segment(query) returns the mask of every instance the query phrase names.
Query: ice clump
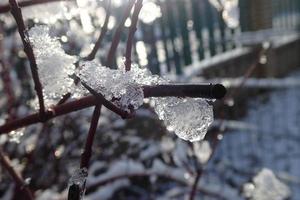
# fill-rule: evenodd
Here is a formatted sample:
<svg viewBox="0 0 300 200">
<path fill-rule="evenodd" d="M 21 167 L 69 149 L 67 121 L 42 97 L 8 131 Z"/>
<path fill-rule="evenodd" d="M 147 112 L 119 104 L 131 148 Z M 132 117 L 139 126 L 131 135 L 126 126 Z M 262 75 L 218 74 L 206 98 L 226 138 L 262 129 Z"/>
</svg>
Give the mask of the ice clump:
<svg viewBox="0 0 300 200">
<path fill-rule="evenodd" d="M 290 189 L 286 185 L 276 178 L 276 177 L 273 172 L 269 169 L 264 168 L 254 177 L 253 182 L 254 183 L 246 183 L 243 190 L 245 197 L 248 198 L 252 200 L 283 200 L 287 199 L 290 195 L 291 194 Z"/>
<path fill-rule="evenodd" d="M 150 84 L 154 82 L 157 78 L 150 78 L 147 71 L 134 66 L 131 71 L 125 72 L 125 69 L 111 69 L 101 65 L 101 64 L 92 61 L 82 63 L 81 68 L 76 74 L 81 80 L 83 82 L 87 84 L 96 91 L 102 94 L 107 100 L 111 101 L 118 106 L 123 109 L 128 111 L 131 108 L 136 109 L 142 105 L 144 97 L 143 91 L 141 85 Z"/>
<path fill-rule="evenodd" d="M 80 79 L 80 80 L 88 85 L 96 91 L 102 94 L 107 100 L 111 101 L 119 107 L 125 110 L 130 110 L 130 106 L 134 109 L 136 109 L 142 105 L 144 97 L 142 86 L 146 85 L 169 84 L 169 81 L 155 75 L 152 75 L 151 72 L 146 69 L 141 69 L 136 65 L 132 65 L 131 71 L 126 72 L 124 66 L 118 69 L 109 69 L 94 61 L 82 62 L 79 70 L 76 74 Z M 181 98 L 173 97 L 166 97 L 162 98 L 153 98 L 154 104 L 154 108 L 160 119 L 163 120 L 167 128 L 181 138 L 192 142 L 202 140 L 206 133 L 209 126 L 213 120 L 213 110 L 211 105 L 204 99 Z M 86 90 L 82 88 L 81 95 L 87 94 Z"/>
<path fill-rule="evenodd" d="M 66 54 L 63 49 L 59 41 L 49 35 L 49 28 L 46 26 L 35 26 L 29 30 L 29 40 L 33 47 L 34 53 L 35 55 L 40 77 L 42 83 L 46 106 L 49 106 L 57 101 L 63 95 L 70 92 L 71 88 L 73 84 L 73 79 L 69 78 L 69 75 L 73 74 L 75 69 L 74 63 L 76 62 L 76 57 L 71 56 Z"/>
<path fill-rule="evenodd" d="M 15 130 L 8 133 L 9 141 L 10 142 L 16 143 L 19 144 L 23 135 L 24 135 L 25 128 L 20 128 L 22 129 Z"/>
<path fill-rule="evenodd" d="M 69 185 L 70 189 L 69 190 L 70 192 L 74 192 L 76 196 L 76 193 L 79 192 L 80 194 L 80 199 L 82 199 L 84 195 L 85 191 L 85 186 L 88 174 L 87 168 L 81 168 L 76 170 L 75 171 L 69 180 Z M 80 191 L 77 191 L 78 189 Z"/>
<path fill-rule="evenodd" d="M 209 142 L 205 140 L 202 141 L 193 143 L 193 147 L 195 154 L 195 155 L 201 164 L 206 164 L 209 159 L 212 153 L 212 149 Z"/>
<path fill-rule="evenodd" d="M 203 140 L 210 124 L 213 122 L 213 110 L 212 106 L 208 104 L 206 100 L 202 99 L 183 98 L 171 97 L 166 98 L 155 98 L 155 106 L 154 108 L 160 119 L 164 121 L 164 123 L 169 131 L 174 131 L 177 136 L 184 140 L 187 140 L 193 142 Z"/>
</svg>

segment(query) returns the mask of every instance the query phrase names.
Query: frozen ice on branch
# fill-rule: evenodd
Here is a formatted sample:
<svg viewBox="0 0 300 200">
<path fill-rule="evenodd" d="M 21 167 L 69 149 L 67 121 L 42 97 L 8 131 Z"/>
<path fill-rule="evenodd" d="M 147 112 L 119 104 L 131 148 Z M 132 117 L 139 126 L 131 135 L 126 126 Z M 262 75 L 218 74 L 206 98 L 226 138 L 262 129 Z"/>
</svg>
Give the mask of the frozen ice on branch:
<svg viewBox="0 0 300 200">
<path fill-rule="evenodd" d="M 142 86 L 146 85 L 169 84 L 169 81 L 152 74 L 146 69 L 142 69 L 135 65 L 132 66 L 132 70 L 127 72 L 125 71 L 124 67 L 115 70 L 110 69 L 92 61 L 93 62 L 86 62 L 82 63 L 81 68 L 77 75 L 83 82 L 87 84 L 96 91 L 102 94 L 106 99 L 111 101 L 121 108 L 128 111 L 131 108 L 136 109 L 142 105 L 144 97 L 143 93 Z M 174 131 L 177 136 L 181 138 L 192 142 L 202 140 L 206 133 L 209 126 L 213 120 L 213 110 L 211 105 L 204 99 L 181 98 L 173 97 L 153 98 L 155 104 L 154 108 L 160 119 L 163 120 L 169 131 Z"/>
<path fill-rule="evenodd" d="M 44 96 L 46 105 L 49 106 L 57 101 L 63 95 L 70 92 L 71 88 L 73 84 L 73 79 L 69 78 L 69 75 L 73 74 L 75 69 L 74 63 L 76 62 L 76 58 L 65 53 L 59 41 L 49 35 L 49 28 L 46 26 L 35 26 L 29 30 L 29 40 L 33 47 L 34 52 L 41 80 L 43 87 Z"/>
</svg>

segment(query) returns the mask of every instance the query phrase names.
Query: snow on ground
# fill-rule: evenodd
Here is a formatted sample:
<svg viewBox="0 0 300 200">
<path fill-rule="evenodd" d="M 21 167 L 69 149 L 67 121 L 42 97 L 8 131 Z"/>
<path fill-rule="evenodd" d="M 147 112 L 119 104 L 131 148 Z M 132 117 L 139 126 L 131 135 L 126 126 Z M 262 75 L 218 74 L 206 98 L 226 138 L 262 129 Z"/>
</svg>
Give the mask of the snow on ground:
<svg viewBox="0 0 300 200">
<path fill-rule="evenodd" d="M 268 94 L 258 97 L 250 103 L 248 115 L 240 121 L 255 127 L 254 129 L 246 129 L 238 131 L 232 131 L 226 133 L 223 140 L 218 148 L 213 160 L 209 165 L 209 169 L 213 172 L 206 174 L 205 179 L 209 180 L 218 173 L 218 182 L 224 184 L 229 184 L 241 189 L 243 184 L 250 181 L 262 168 L 270 168 L 279 179 L 290 187 L 292 195 L 292 200 L 300 199 L 300 170 L 299 172 L 300 163 L 300 90 L 298 85 L 285 89 L 276 90 Z M 300 74 L 297 73 L 290 78 L 298 78 Z"/>
</svg>

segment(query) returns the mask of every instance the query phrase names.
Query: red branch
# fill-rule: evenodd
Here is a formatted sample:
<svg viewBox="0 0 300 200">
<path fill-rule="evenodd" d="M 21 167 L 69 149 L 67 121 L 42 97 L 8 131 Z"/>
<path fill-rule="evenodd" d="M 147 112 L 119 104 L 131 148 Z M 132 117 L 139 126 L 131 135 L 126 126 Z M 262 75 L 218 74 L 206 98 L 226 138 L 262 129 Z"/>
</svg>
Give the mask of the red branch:
<svg viewBox="0 0 300 200">
<path fill-rule="evenodd" d="M 20 8 L 17 3 L 16 0 L 9 0 L 9 2 L 11 6 L 11 13 L 15 19 L 15 20 L 17 24 L 19 33 L 23 43 L 24 49 L 25 52 L 29 60 L 33 79 L 39 102 L 41 119 L 45 116 L 45 108 L 44 104 L 42 86 L 39 78 L 37 65 L 33 50 L 30 44 L 26 35 L 25 36 L 26 30 L 25 25 L 23 19 L 22 13 Z"/>
<path fill-rule="evenodd" d="M 136 4 L 135 5 L 134 11 L 131 20 L 132 18 L 127 42 L 125 58 L 126 58 L 125 63 L 125 69 L 126 71 L 130 71 L 131 67 L 131 56 L 133 43 L 134 35 L 137 29 L 137 25 L 138 19 L 139 14 L 143 5 L 143 0 L 138 0 Z"/>
<path fill-rule="evenodd" d="M 30 200 L 34 199 L 32 194 L 28 187 L 27 187 L 25 182 L 19 173 L 16 172 L 12 166 L 11 163 L 10 159 L 5 154 L 0 147 L 0 162 L 2 166 L 6 169 L 9 174 L 13 179 L 16 185 L 19 189 L 21 191 L 24 193 L 23 199 L 26 200 Z"/>
<path fill-rule="evenodd" d="M 18 3 L 20 7 L 25 7 L 41 4 L 54 2 L 65 1 L 76 1 L 74 0 L 26 0 L 28 1 L 24 1 L 18 2 Z M 0 14 L 3 13 L 9 12 L 10 10 L 11 9 L 9 4 L 5 5 L 1 5 L 0 8 Z"/>
<path fill-rule="evenodd" d="M 129 0 L 127 7 L 124 14 L 122 18 L 122 20 L 117 29 L 113 38 L 111 46 L 109 52 L 107 56 L 107 65 L 105 66 L 110 67 L 113 65 L 113 61 L 118 45 L 119 44 L 121 35 L 123 31 L 124 25 L 126 21 L 126 20 L 130 14 L 130 12 L 135 2 L 135 0 Z"/>
<path fill-rule="evenodd" d="M 86 141 L 83 153 L 82 152 L 81 159 L 80 168 L 86 168 L 88 169 L 92 151 L 92 147 L 97 127 L 101 112 L 101 105 L 96 105 L 94 110 L 91 122 L 90 127 Z"/>
<path fill-rule="evenodd" d="M 41 117 L 38 113 L 33 114 L 25 117 L 24 118 L 11 121 L 1 126 L 0 127 L 0 134 L 7 133 L 13 130 L 34 124 L 39 122 L 43 122 L 45 120 L 49 120 L 53 118 L 73 112 L 81 110 L 95 105 L 101 103 L 104 105 L 105 102 L 101 102 L 92 95 L 90 96 L 84 97 L 80 99 L 63 104 L 55 106 L 50 110 L 46 111 L 44 120 Z M 175 85 L 173 91 L 171 96 L 182 97 L 191 97 L 189 96 L 201 98 L 203 96 L 198 89 L 197 91 L 197 85 Z M 160 85 L 155 86 L 144 86 L 143 89 L 145 98 L 153 97 L 153 96 L 157 97 L 161 96 L 166 97 L 165 91 L 164 87 L 172 88 L 171 85 L 164 86 Z M 215 85 L 202 85 L 198 85 L 198 87 L 203 87 L 206 91 L 208 86 L 208 88 L 215 87 Z M 190 88 L 194 88 L 194 92 L 198 92 L 197 94 L 193 94 Z M 225 87 L 220 87 L 222 93 L 224 88 L 226 93 Z"/>
<path fill-rule="evenodd" d="M 98 51 L 105 36 L 108 29 L 108 24 L 111 12 L 111 0 L 108 0 L 108 5 L 107 5 L 105 21 L 103 26 L 101 30 L 101 32 L 92 50 L 88 56 L 83 59 L 86 60 L 90 61 L 94 59 L 96 55 L 97 51 Z"/>
</svg>

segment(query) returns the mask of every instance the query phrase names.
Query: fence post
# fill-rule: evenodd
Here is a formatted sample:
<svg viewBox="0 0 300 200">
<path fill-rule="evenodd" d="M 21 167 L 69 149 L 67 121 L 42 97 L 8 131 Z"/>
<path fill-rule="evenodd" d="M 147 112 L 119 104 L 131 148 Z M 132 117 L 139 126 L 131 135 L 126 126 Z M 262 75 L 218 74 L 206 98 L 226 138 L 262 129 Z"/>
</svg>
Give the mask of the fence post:
<svg viewBox="0 0 300 200">
<path fill-rule="evenodd" d="M 200 4 L 201 3 L 203 3 L 196 0 L 192 0 L 192 13 L 194 25 L 194 30 L 195 30 L 198 41 L 198 52 L 199 60 L 205 59 L 204 58 L 204 53 L 203 38 L 202 34 L 203 24 L 203 18 L 202 20 L 203 15 L 201 15 L 203 9 L 200 8 L 202 8 Z"/>
<path fill-rule="evenodd" d="M 187 25 L 188 20 L 187 17 L 186 5 L 186 1 L 178 0 L 176 2 L 176 3 L 178 10 L 178 15 L 179 19 L 178 20 L 180 25 L 180 29 L 183 46 L 183 56 L 185 65 L 189 65 L 192 63 L 191 50 L 189 38 L 189 33 Z"/>
</svg>

